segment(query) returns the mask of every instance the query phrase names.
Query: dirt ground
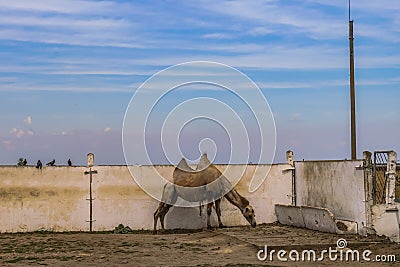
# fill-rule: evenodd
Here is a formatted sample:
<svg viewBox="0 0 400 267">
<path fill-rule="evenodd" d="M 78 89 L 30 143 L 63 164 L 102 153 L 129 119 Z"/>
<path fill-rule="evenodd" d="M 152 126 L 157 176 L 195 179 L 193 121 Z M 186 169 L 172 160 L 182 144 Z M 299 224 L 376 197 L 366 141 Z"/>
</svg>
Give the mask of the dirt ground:
<svg viewBox="0 0 400 267">
<path fill-rule="evenodd" d="M 387 239 L 375 236 L 363 237 L 356 235 L 338 235 L 317 232 L 275 224 L 257 226 L 254 230 L 250 227 L 236 227 L 213 230 L 179 231 L 170 230 L 156 235 L 146 231 L 140 231 L 130 234 L 98 233 L 35 233 L 13 234 L 0 234 L 0 266 L 36 266 L 40 265 L 57 266 L 262 266 L 390 266 L 400 266 L 400 244 L 390 243 Z M 302 250 L 316 250 L 318 258 L 322 250 L 330 248 L 336 249 L 338 238 L 346 239 L 348 249 L 360 251 L 360 258 L 363 251 L 369 249 L 372 253 L 369 257 L 371 261 L 330 261 L 326 254 L 322 261 L 315 262 L 306 260 L 291 261 L 287 255 L 292 250 L 298 250 L 301 256 Z M 283 262 L 278 260 L 275 253 L 273 261 L 259 261 L 256 254 L 267 245 L 268 251 L 277 250 L 284 250 L 288 252 L 284 256 L 289 261 Z M 380 262 L 374 261 L 376 255 L 396 255 L 396 262 Z"/>
</svg>

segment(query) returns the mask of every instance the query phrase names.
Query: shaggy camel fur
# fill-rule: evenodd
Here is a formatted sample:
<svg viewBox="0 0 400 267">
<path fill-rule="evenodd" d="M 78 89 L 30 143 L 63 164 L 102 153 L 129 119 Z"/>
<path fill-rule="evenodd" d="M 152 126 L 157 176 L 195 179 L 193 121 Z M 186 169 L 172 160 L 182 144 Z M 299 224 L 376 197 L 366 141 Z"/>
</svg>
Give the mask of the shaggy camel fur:
<svg viewBox="0 0 400 267">
<path fill-rule="evenodd" d="M 221 214 L 220 203 L 223 196 L 232 204 L 238 208 L 249 223 L 255 228 L 256 224 L 254 210 L 247 199 L 242 196 L 234 189 L 229 189 L 232 187 L 229 181 L 208 159 L 206 154 L 203 154 L 196 170 L 191 169 L 184 158 L 183 158 L 173 172 L 173 183 L 167 183 L 164 187 L 161 201 L 157 209 L 154 214 L 154 232 L 156 232 L 158 219 L 160 219 L 161 227 L 164 230 L 164 220 L 165 216 L 171 207 L 176 203 L 178 196 L 187 201 L 199 203 L 200 207 L 203 201 L 207 201 L 207 228 L 211 228 L 210 218 L 213 205 L 215 205 L 215 210 L 217 215 L 219 227 L 224 227 L 221 220 Z"/>
</svg>

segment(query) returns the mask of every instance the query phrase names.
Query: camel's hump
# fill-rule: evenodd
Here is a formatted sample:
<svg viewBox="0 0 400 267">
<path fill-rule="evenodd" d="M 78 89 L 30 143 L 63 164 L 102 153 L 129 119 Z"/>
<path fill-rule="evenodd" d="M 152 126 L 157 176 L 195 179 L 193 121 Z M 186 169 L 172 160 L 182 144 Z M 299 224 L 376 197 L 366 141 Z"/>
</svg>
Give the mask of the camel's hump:
<svg viewBox="0 0 400 267">
<path fill-rule="evenodd" d="M 201 158 L 197 166 L 197 170 L 205 169 L 206 168 L 211 165 L 211 163 L 208 158 L 206 153 L 204 153 L 201 157 Z"/>
<path fill-rule="evenodd" d="M 193 170 L 188 164 L 187 162 L 183 157 L 180 162 L 178 164 L 176 168 L 177 168 L 184 171 L 193 171 Z"/>
</svg>

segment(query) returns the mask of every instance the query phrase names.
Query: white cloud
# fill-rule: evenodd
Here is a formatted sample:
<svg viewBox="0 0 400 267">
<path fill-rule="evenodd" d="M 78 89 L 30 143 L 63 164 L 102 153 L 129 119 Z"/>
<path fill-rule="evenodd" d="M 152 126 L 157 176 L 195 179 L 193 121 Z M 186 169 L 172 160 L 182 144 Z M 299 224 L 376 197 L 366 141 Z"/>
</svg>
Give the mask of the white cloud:
<svg viewBox="0 0 400 267">
<path fill-rule="evenodd" d="M 108 127 L 103 130 L 105 133 L 112 131 L 111 130 L 111 129 L 112 128 Z"/>
<path fill-rule="evenodd" d="M 12 128 L 9 133 L 14 136 L 18 138 L 22 137 L 23 136 L 25 132 L 22 129 Z"/>
<path fill-rule="evenodd" d="M 12 83 L 17 81 L 17 78 L 15 77 L 10 77 L 2 76 L 4 77 L 0 77 L 0 83 Z"/>
<path fill-rule="evenodd" d="M 106 14 L 111 10 L 116 11 L 117 8 L 119 12 L 124 10 L 121 8 L 126 8 L 126 5 L 119 4 L 119 5 L 110 1 L 92 1 L 70 0 L 60 0 L 56 1 L 50 0 L 33 1 L 29 0 L 16 0 L 12 1 L 0 1 L 0 8 L 7 10 L 18 11 L 43 12 L 47 12 L 67 14 Z"/>
<path fill-rule="evenodd" d="M 141 44 L 139 40 L 132 40 L 132 38 L 128 38 L 126 32 L 119 32 L 110 30 L 106 32 L 101 32 L 101 30 L 95 31 L 88 31 L 76 32 L 73 34 L 65 34 L 64 32 L 50 31 L 44 31 L 36 29 L 27 30 L 23 28 L 15 29 L 8 29 L 10 28 L 0 30 L 0 39 L 9 40 L 24 41 L 41 43 L 52 44 L 65 44 L 81 46 L 98 46 L 100 47 L 107 46 L 133 48 L 143 48 L 145 44 Z"/>
<path fill-rule="evenodd" d="M 299 113 L 294 113 L 289 117 L 289 121 L 295 122 L 296 121 L 300 121 L 301 119 L 301 114 Z"/>
<path fill-rule="evenodd" d="M 329 17 L 330 15 L 314 9 L 307 5 L 284 5 L 277 1 L 254 1 L 250 4 L 244 1 L 220 1 L 216 2 L 207 0 L 203 0 L 201 6 L 211 12 L 233 17 L 240 21 L 246 21 L 260 25 L 270 25 L 277 26 L 279 31 L 283 34 L 304 34 L 312 38 L 321 39 L 332 39 L 337 38 L 340 34 L 342 26 L 346 26 L 345 21 L 341 22 L 335 17 Z M 345 3 L 343 6 L 346 7 Z"/>
<path fill-rule="evenodd" d="M 302 88 L 300 89 L 307 88 L 312 88 L 315 82 L 314 83 L 308 82 L 299 82 L 294 81 L 290 82 L 261 82 L 257 83 L 257 86 L 264 89 L 295 89 Z"/>
<path fill-rule="evenodd" d="M 272 33 L 275 31 L 265 28 L 267 27 L 256 27 L 252 29 L 247 33 L 253 36 L 264 36 L 268 34 Z"/>
<path fill-rule="evenodd" d="M 223 33 L 212 33 L 210 34 L 206 34 L 202 36 L 203 38 L 210 39 L 231 39 L 232 37 L 231 35 Z"/>
<path fill-rule="evenodd" d="M 31 125 L 32 123 L 32 117 L 30 116 L 28 116 L 24 119 L 24 123 L 28 125 Z"/>
<path fill-rule="evenodd" d="M 14 150 L 15 148 L 12 141 L 10 140 L 5 140 L 1 142 L 3 143 L 2 144 L 4 148 L 4 149 L 9 150 Z"/>
<path fill-rule="evenodd" d="M 31 130 L 28 130 L 26 133 L 31 136 L 35 135 L 33 134 L 35 133 Z"/>
<path fill-rule="evenodd" d="M 84 1 L 64 0 L 50 1 L 52 0 L 34 1 L 20 1 L 19 0 L 6 2 L 0 1 L 0 24 L 4 27 L 0 31 L 0 39 L 34 42 L 52 44 L 65 44 L 87 46 L 139 47 L 138 43 L 145 43 L 145 37 L 139 34 L 142 32 L 138 20 L 130 18 L 140 12 L 141 8 L 128 4 L 109 1 Z M 131 33 L 135 30 L 135 34 Z"/>
<path fill-rule="evenodd" d="M 0 16 L 0 23 L 4 24 L 20 26 L 24 26 L 28 25 L 33 26 L 45 27 L 57 29 L 63 28 L 68 29 L 80 30 L 85 29 L 85 30 L 92 29 L 117 29 L 123 27 L 128 27 L 129 25 L 126 21 L 119 19 L 81 19 L 62 17 L 47 17 L 47 18 L 32 16 L 27 16 L 21 17 L 16 15 L 12 16 L 10 15 Z"/>
<path fill-rule="evenodd" d="M 39 3 L 28 1 L 4 1 L 0 3 L 0 24 L 5 26 L 0 31 L 0 39 L 79 45 L 108 46 L 141 48 L 152 52 L 138 52 L 139 56 L 120 56 L 118 52 L 111 57 L 87 54 L 82 56 L 81 52 L 68 53 L 69 49 L 52 50 L 54 57 L 26 57 L 27 64 L 12 63 L 0 68 L 0 72 L 24 72 L 57 75 L 103 74 L 134 75 L 137 69 L 143 69 L 138 75 L 151 75 L 147 67 L 158 70 L 155 66 L 168 66 L 181 62 L 201 59 L 220 62 L 237 67 L 247 67 L 265 69 L 283 68 L 292 69 L 327 69 L 348 67 L 347 36 L 347 17 L 335 12 L 331 13 L 326 6 L 334 6 L 342 11 L 346 10 L 347 4 L 326 0 L 307 0 L 296 5 L 274 0 L 264 1 L 254 0 L 251 4 L 238 1 L 222 1 L 218 3 L 207 0 L 201 0 L 197 3 L 182 2 L 183 8 L 187 8 L 189 14 L 179 14 L 171 10 L 162 11 L 157 4 L 149 11 L 137 14 L 147 8 L 145 4 L 125 4 L 120 2 L 102 1 L 97 2 L 60 0 L 56 2 L 44 0 Z M 67 83 L 42 83 L 21 78 L 14 83 L 2 86 L 0 91 L 28 90 L 37 91 L 131 92 L 131 88 L 120 84 L 113 85 L 105 84 L 99 86 L 86 83 L 71 85 Z M 381 55 L 386 48 L 378 49 L 372 44 L 369 49 L 358 49 L 357 67 L 398 67 L 400 55 L 395 51 Z M 367 36 L 373 39 L 399 41 L 399 34 L 389 34 L 395 32 L 400 21 L 397 16 L 390 16 L 386 21 L 398 20 L 390 27 L 381 27 L 382 20 L 374 25 L 369 20 L 356 25 L 355 30 L 358 36 Z M 354 4 L 355 9 L 362 17 L 372 13 L 379 15 L 375 9 L 387 11 L 400 9 L 398 2 L 386 6 L 373 2 Z M 269 38 L 261 42 L 250 36 L 264 36 L 270 33 L 282 37 L 283 42 L 269 42 Z M 271 84 L 270 88 L 286 88 L 309 87 L 308 84 L 288 83 Z M 191 34 L 178 32 L 190 26 L 200 30 Z M 299 45 L 296 38 L 304 38 L 316 38 L 310 44 L 307 40 Z M 113 15 L 115 10 L 124 11 L 117 17 Z M 72 51 L 78 51 L 93 48 L 82 47 Z M 159 29 L 159 21 L 166 21 Z M 133 12 L 139 16 L 126 16 Z M 154 19 L 146 20 L 150 13 Z M 199 31 L 201 37 L 209 40 L 199 40 Z M 183 52 L 173 50 L 181 47 Z M 286 36 L 294 41 L 285 41 Z M 202 15 L 212 15 L 210 19 Z M 317 39 L 322 39 L 324 43 L 319 43 Z M 330 43 L 330 39 L 334 39 L 334 43 Z M 186 26 L 182 21 L 188 21 Z M 157 27 L 157 32 L 151 30 Z M 173 33 L 168 29 L 174 29 Z"/>
<path fill-rule="evenodd" d="M 103 87 L 87 85 L 82 87 L 77 86 L 55 85 L 50 84 L 48 85 L 33 85 L 28 87 L 23 84 L 16 84 L 8 86 L 4 86 L 0 87 L 0 92 L 17 91 L 15 90 L 22 91 L 56 91 L 63 92 L 61 91 L 68 92 L 125 92 L 133 92 L 133 89 L 135 89 L 142 83 L 138 83 L 137 86 L 130 85 L 124 86 L 109 86 Z"/>
<path fill-rule="evenodd" d="M 23 136 L 24 135 L 24 131 L 22 129 L 18 130 L 18 132 L 16 133 L 16 137 L 19 138 Z"/>
</svg>

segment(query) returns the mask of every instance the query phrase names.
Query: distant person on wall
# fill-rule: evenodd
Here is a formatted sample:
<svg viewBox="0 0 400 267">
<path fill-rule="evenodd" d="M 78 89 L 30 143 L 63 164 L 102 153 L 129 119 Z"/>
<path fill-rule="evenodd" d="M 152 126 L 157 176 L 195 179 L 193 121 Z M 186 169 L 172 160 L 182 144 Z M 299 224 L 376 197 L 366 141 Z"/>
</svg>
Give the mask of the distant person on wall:
<svg viewBox="0 0 400 267">
<path fill-rule="evenodd" d="M 49 166 L 55 166 L 55 159 L 51 160 L 53 161 L 47 163 L 46 165 Z"/>
<path fill-rule="evenodd" d="M 68 159 L 68 166 L 72 166 L 72 164 L 71 159 Z"/>
<path fill-rule="evenodd" d="M 37 162 L 36 168 L 41 170 L 42 168 L 42 163 L 39 159 Z"/>
<path fill-rule="evenodd" d="M 27 162 L 26 157 L 23 162 L 23 166 L 27 166 Z"/>
</svg>

